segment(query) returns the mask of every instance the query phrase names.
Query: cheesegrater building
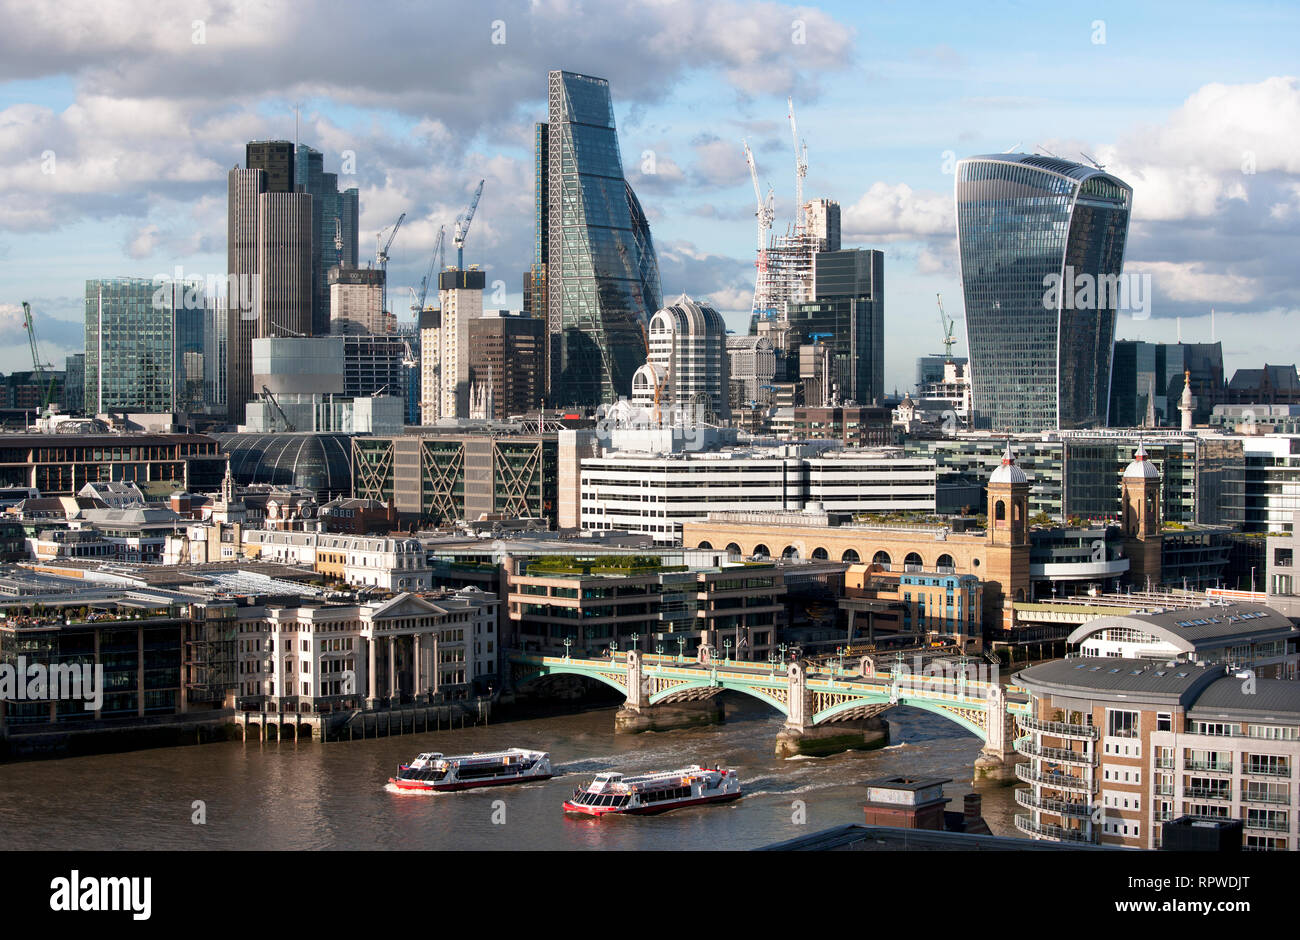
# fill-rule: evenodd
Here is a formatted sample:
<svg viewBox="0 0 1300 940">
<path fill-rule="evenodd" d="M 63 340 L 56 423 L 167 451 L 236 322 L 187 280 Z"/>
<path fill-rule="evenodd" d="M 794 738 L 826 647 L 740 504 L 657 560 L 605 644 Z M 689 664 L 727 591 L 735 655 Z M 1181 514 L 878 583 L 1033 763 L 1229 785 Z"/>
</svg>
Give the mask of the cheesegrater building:
<svg viewBox="0 0 1300 940">
<path fill-rule="evenodd" d="M 623 172 L 608 81 L 564 71 L 549 72 L 548 123 L 537 127 L 535 251 L 530 310 L 547 318 L 548 400 L 563 404 L 596 405 L 630 395 L 634 371 L 645 361 L 644 326 L 661 304 L 659 271 L 646 217 Z M 536 296 L 537 285 L 544 285 L 545 299 Z"/>
<path fill-rule="evenodd" d="M 966 158 L 957 164 L 955 189 L 957 229 L 976 426 L 1014 432 L 1105 427 L 1108 414 L 1112 352 L 1118 301 L 1116 292 L 1099 290 L 1103 284 L 1115 285 L 1121 272 L 1133 189 L 1102 170 L 1053 157 L 1025 154 L 999 154 Z M 1098 289 L 1076 298 L 1069 287 L 1085 274 Z M 1065 279 L 1065 290 L 1050 291 L 1053 278 Z"/>
</svg>

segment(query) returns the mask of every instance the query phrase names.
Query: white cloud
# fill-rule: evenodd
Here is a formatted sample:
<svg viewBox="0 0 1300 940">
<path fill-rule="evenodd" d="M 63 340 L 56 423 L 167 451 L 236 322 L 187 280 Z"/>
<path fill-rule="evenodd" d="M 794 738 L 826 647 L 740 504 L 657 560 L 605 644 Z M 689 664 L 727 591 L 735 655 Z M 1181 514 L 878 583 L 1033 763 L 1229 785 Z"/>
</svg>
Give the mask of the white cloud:
<svg viewBox="0 0 1300 940">
<path fill-rule="evenodd" d="M 844 241 L 880 242 L 935 237 L 952 238 L 955 231 L 953 196 L 929 191 L 916 191 L 906 184 L 875 183 L 854 204 L 842 210 L 841 228 Z"/>
</svg>

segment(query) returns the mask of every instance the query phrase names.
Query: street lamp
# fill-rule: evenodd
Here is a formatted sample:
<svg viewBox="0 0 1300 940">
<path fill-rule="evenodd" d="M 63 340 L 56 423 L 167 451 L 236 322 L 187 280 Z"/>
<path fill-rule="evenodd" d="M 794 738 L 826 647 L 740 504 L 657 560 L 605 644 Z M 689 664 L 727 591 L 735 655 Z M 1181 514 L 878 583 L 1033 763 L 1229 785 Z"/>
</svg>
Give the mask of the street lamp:
<svg viewBox="0 0 1300 940">
<path fill-rule="evenodd" d="M 617 641 L 611 640 L 609 647 L 609 653 L 612 660 L 618 648 Z"/>
<path fill-rule="evenodd" d="M 724 661 L 730 661 L 730 651 L 732 646 L 732 642 L 730 638 L 726 638 L 723 643 L 725 651 L 724 657 Z"/>
<path fill-rule="evenodd" d="M 679 647 L 679 652 L 678 654 L 679 660 L 684 659 L 684 647 L 686 640 L 685 636 L 677 636 L 677 643 Z"/>
<path fill-rule="evenodd" d="M 838 667 L 838 673 L 842 674 L 843 670 L 844 648 L 841 646 L 837 647 Z"/>
<path fill-rule="evenodd" d="M 635 632 L 630 635 L 630 638 L 635 648 L 639 651 L 639 644 L 640 634 Z"/>
<path fill-rule="evenodd" d="M 570 649 L 573 644 L 573 638 L 570 636 L 566 636 L 563 641 L 563 644 L 565 648 L 565 658 L 566 660 L 570 659 Z"/>
</svg>

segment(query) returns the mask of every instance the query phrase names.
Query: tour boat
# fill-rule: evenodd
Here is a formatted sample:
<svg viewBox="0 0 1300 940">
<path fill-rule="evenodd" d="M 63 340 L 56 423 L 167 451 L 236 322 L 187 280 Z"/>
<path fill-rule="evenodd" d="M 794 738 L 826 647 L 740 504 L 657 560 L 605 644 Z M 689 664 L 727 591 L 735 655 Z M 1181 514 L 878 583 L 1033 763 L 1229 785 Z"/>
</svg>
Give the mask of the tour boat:
<svg viewBox="0 0 1300 940">
<path fill-rule="evenodd" d="M 508 784 L 532 780 L 545 780 L 554 776 L 548 753 L 517 748 L 502 751 L 447 757 L 440 753 L 421 753 L 410 764 L 401 764 L 397 775 L 389 779 L 389 783 L 402 790 L 435 791 L 452 791 Z"/>
<path fill-rule="evenodd" d="M 563 804 L 564 812 L 597 816 L 612 814 L 657 814 L 681 807 L 731 801 L 743 796 L 736 771 L 694 765 L 683 769 L 625 777 L 622 773 L 610 772 L 597 775 L 588 787 L 575 790 L 573 796 Z"/>
</svg>

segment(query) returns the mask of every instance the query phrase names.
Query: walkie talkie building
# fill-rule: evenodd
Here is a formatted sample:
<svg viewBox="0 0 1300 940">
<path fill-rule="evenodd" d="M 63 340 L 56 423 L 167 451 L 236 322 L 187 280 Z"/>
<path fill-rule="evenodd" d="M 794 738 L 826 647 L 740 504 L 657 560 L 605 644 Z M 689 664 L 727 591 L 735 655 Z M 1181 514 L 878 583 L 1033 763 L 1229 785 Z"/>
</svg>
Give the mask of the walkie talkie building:
<svg viewBox="0 0 1300 940">
<path fill-rule="evenodd" d="M 976 426 L 1018 432 L 1106 426 L 1119 283 L 1131 207 L 1132 187 L 1099 169 L 1052 157 L 1024 154 L 995 154 L 968 158 L 957 163 L 955 191 L 958 242 Z M 1075 292 L 1074 285 L 1091 284 L 1092 290 Z"/>
<path fill-rule="evenodd" d="M 561 70 L 549 73 L 549 122 L 538 127 L 537 146 L 547 150 L 537 158 L 537 244 L 533 274 L 544 277 L 549 359 L 548 400 L 560 404 L 594 405 L 630 395 L 633 374 L 646 358 L 644 327 L 661 304 L 659 271 L 646 217 L 623 172 L 608 81 Z"/>
</svg>

